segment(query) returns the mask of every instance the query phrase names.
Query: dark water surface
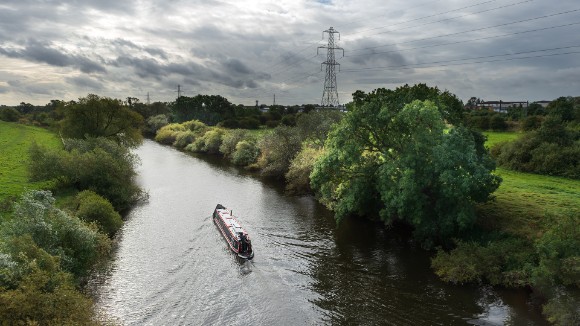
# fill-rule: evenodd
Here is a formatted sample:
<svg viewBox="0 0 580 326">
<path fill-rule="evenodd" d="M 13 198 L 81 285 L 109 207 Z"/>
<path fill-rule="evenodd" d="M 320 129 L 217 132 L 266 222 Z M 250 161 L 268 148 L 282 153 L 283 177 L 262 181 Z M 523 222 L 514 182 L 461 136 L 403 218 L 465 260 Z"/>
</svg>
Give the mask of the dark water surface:
<svg viewBox="0 0 580 326">
<path fill-rule="evenodd" d="M 119 236 L 119 242 L 113 261 L 91 281 L 100 310 L 110 318 L 124 325 L 464 325 L 544 325 L 540 314 L 529 305 L 524 292 L 494 290 L 488 287 L 459 287 L 442 283 L 429 271 L 429 254 L 400 241 L 395 236 L 364 221 L 350 220 L 337 229 L 331 214 L 311 198 L 286 196 L 278 185 L 268 184 L 222 163 L 196 158 L 150 141 L 146 142 L 136 151 L 142 161 L 139 171 L 139 184 L 151 194 L 149 201 L 133 209 Z M 239 262 L 229 250 L 210 216 L 217 202 L 232 209 L 252 238 L 256 258 L 250 262 Z"/>
</svg>

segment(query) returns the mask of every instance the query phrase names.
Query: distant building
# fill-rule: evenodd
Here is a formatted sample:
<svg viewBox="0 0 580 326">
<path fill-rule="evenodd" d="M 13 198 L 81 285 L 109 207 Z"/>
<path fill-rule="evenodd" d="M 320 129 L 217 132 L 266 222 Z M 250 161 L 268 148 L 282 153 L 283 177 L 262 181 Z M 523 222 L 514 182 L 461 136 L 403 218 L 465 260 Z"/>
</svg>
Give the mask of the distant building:
<svg viewBox="0 0 580 326">
<path fill-rule="evenodd" d="M 541 105 L 543 108 L 547 108 L 547 107 L 552 101 L 543 100 L 541 101 L 537 101 L 533 102 L 533 103 Z"/>
<path fill-rule="evenodd" d="M 507 113 L 508 108 L 520 108 L 518 107 L 526 108 L 530 105 L 528 101 L 504 101 L 500 100 L 498 101 L 482 101 L 475 104 L 474 109 L 481 110 L 492 110 L 495 112 L 503 113 Z"/>
</svg>

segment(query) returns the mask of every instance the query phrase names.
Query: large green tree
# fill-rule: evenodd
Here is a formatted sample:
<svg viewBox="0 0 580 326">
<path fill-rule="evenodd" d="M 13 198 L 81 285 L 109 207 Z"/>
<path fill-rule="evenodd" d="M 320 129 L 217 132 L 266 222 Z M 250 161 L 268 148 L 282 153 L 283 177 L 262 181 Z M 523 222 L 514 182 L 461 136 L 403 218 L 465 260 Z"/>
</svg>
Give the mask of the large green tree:
<svg viewBox="0 0 580 326">
<path fill-rule="evenodd" d="M 62 109 L 64 117 L 61 124 L 61 131 L 63 136 L 69 138 L 101 137 L 105 137 L 130 146 L 138 145 L 142 140 L 141 130 L 144 124 L 143 117 L 124 104 L 121 100 L 89 94 L 87 97 L 79 98 L 78 102 L 72 101 L 64 105 Z"/>
<path fill-rule="evenodd" d="M 171 106 L 176 122 L 181 122 L 193 120 L 199 120 L 208 125 L 214 125 L 235 115 L 235 107 L 224 97 L 217 95 L 201 95 L 201 94 L 194 97 L 180 96 Z"/>
<path fill-rule="evenodd" d="M 461 121 L 460 103 L 455 96 L 421 84 L 412 87 L 406 86 L 393 90 L 380 89 L 368 95 L 360 91 L 354 94 L 355 100 L 342 120 L 330 134 L 325 145 L 325 152 L 317 162 L 311 175 L 311 184 L 323 203 L 335 211 L 337 220 L 349 215 L 356 215 L 379 218 L 387 224 L 402 220 L 414 227 L 416 236 L 426 245 L 445 241 L 459 231 L 472 225 L 475 218 L 473 203 L 487 201 L 491 194 L 499 185 L 501 179 L 490 172 L 496 167 L 483 146 L 484 137 L 459 125 L 455 126 L 449 124 Z"/>
</svg>

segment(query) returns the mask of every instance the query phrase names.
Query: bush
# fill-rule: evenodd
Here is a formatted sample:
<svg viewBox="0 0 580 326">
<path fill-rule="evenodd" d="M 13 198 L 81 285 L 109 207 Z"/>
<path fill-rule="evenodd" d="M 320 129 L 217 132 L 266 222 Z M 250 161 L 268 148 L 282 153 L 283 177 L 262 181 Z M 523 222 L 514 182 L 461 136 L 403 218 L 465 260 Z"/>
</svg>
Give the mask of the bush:
<svg viewBox="0 0 580 326">
<path fill-rule="evenodd" d="M 501 285 L 511 287 L 519 287 L 531 284 L 531 266 L 535 261 L 535 254 L 531 245 L 526 241 L 515 238 L 505 238 L 492 241 L 484 245 L 471 241 L 467 242 L 459 241 L 456 248 L 449 252 L 439 249 L 436 255 L 432 260 L 432 267 L 440 278 L 446 282 L 459 283 L 476 283 L 487 282 L 493 285 Z"/>
<path fill-rule="evenodd" d="M 6 121 L 7 122 L 17 122 L 23 116 L 15 109 L 10 107 L 6 107 L 4 108 L 0 108 L 0 120 Z"/>
<path fill-rule="evenodd" d="M 146 129 L 149 134 L 154 135 L 156 134 L 159 129 L 169 124 L 169 121 L 167 116 L 163 114 L 159 114 L 151 117 L 146 120 Z"/>
<path fill-rule="evenodd" d="M 504 117 L 500 114 L 494 114 L 489 120 L 489 128 L 495 131 L 504 131 L 506 130 L 508 126 L 506 122 Z"/>
<path fill-rule="evenodd" d="M 121 217 L 114 209 L 112 205 L 109 201 L 90 190 L 86 190 L 81 192 L 75 197 L 78 204 L 76 214 L 77 217 L 84 221 L 89 223 L 94 222 L 99 226 L 99 229 L 110 237 L 113 237 L 118 230 L 122 227 L 123 223 Z"/>
<path fill-rule="evenodd" d="M 536 129 L 540 127 L 542 121 L 540 117 L 533 115 L 535 116 L 529 116 L 524 119 L 521 126 L 522 130 L 527 131 L 531 131 Z"/>
<path fill-rule="evenodd" d="M 164 126 L 159 129 L 155 137 L 155 141 L 167 145 L 172 145 L 176 140 L 177 132 L 181 132 L 187 129 L 181 124 L 176 123 L 172 123 Z"/>
<path fill-rule="evenodd" d="M 237 143 L 236 148 L 232 156 L 232 162 L 237 165 L 243 166 L 247 166 L 255 162 L 260 152 L 259 149 L 254 142 L 243 140 Z"/>
<path fill-rule="evenodd" d="M 267 176 L 279 177 L 283 177 L 288 170 L 291 161 L 301 149 L 301 141 L 302 141 L 296 128 L 285 126 L 280 126 L 275 128 L 272 132 L 268 134 L 261 139 L 258 145 L 261 155 L 258 161 L 258 165 L 262 169 L 262 173 Z"/>
<path fill-rule="evenodd" d="M 186 147 L 190 144 L 194 142 L 196 139 L 196 133 L 193 131 L 189 130 L 185 130 L 185 131 L 176 132 L 175 135 L 175 140 L 172 145 L 177 148 L 182 149 Z"/>
<path fill-rule="evenodd" d="M 75 289 L 74 283 L 68 274 L 61 272 L 51 273 L 35 268 L 31 273 L 25 276 L 17 288 L 4 291 L 0 291 L 0 318 L 4 325 L 98 325 L 94 320 L 94 314 L 91 300 Z"/>
<path fill-rule="evenodd" d="M 202 151 L 211 154 L 215 154 L 219 153 L 220 146 L 221 146 L 224 133 L 221 129 L 213 129 L 207 132 L 202 136 L 203 144 Z"/>
<path fill-rule="evenodd" d="M 249 134 L 246 130 L 238 129 L 226 131 L 222 138 L 222 142 L 220 146 L 219 151 L 226 157 L 231 157 L 235 150 L 238 143 L 243 140 L 249 140 Z"/>
<path fill-rule="evenodd" d="M 56 180 L 59 187 L 73 187 L 79 190 L 91 190 L 106 198 L 112 203 L 116 210 L 121 212 L 143 197 L 144 193 L 139 189 L 134 180 L 136 176 L 135 168 L 139 158 L 126 147 L 104 138 L 90 138 L 85 140 L 65 140 L 65 150 L 44 149 L 34 144 L 31 148 L 30 172 L 32 180 L 36 181 L 45 180 Z"/>
<path fill-rule="evenodd" d="M 285 176 L 287 183 L 286 189 L 292 193 L 299 194 L 303 194 L 312 192 L 310 185 L 310 175 L 316 161 L 324 151 L 316 146 L 305 144 L 307 145 L 303 145 L 302 149 L 291 162 L 289 169 Z"/>
<path fill-rule="evenodd" d="M 14 218 L 5 223 L 0 232 L 3 239 L 16 238 L 25 235 L 29 235 L 39 248 L 54 256 L 59 256 L 62 268 L 78 276 L 86 275 L 93 265 L 108 255 L 111 245 L 110 240 L 94 228 L 87 225 L 75 217 L 68 216 L 65 212 L 54 207 L 54 199 L 49 191 L 30 191 L 22 195 L 21 201 L 15 204 Z"/>
</svg>

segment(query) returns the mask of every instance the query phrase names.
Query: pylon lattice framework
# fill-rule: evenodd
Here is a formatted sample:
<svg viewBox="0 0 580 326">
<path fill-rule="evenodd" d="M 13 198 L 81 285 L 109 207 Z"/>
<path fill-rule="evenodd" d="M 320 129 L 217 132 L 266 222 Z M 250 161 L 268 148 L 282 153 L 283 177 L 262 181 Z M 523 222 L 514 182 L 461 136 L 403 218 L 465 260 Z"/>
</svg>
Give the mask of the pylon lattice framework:
<svg viewBox="0 0 580 326">
<path fill-rule="evenodd" d="M 327 60 L 321 64 L 321 71 L 322 69 L 322 65 L 326 65 L 326 72 L 323 92 L 322 97 L 321 106 L 326 107 L 330 107 L 339 106 L 339 102 L 338 95 L 336 77 L 336 71 L 335 67 L 338 66 L 340 70 L 340 64 L 336 62 L 334 50 L 341 50 L 344 57 L 344 49 L 340 47 L 335 46 L 334 38 L 334 34 L 339 34 L 339 40 L 341 34 L 332 27 L 327 30 L 323 31 L 323 38 L 325 33 L 328 33 L 328 45 L 317 47 L 317 56 L 318 54 L 318 49 L 323 48 L 327 49 Z"/>
</svg>

